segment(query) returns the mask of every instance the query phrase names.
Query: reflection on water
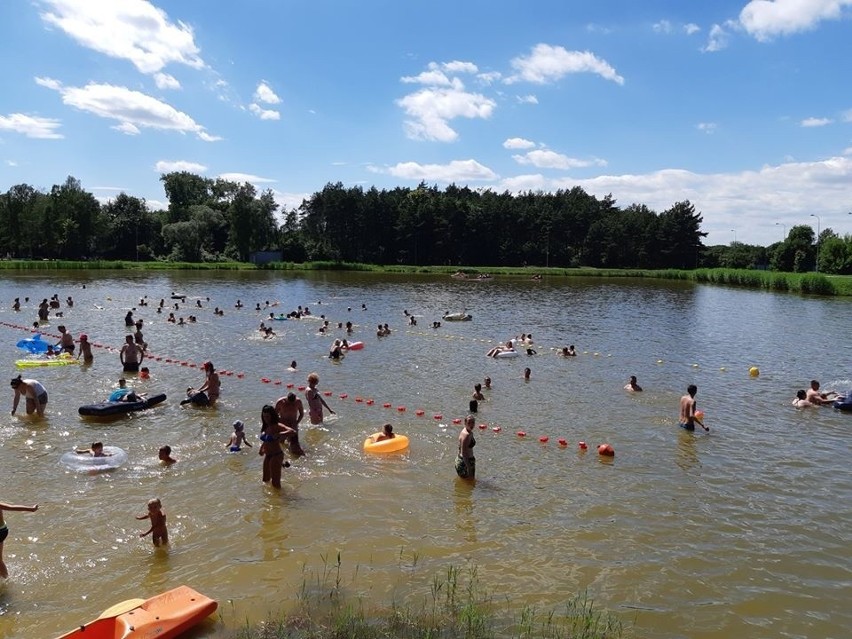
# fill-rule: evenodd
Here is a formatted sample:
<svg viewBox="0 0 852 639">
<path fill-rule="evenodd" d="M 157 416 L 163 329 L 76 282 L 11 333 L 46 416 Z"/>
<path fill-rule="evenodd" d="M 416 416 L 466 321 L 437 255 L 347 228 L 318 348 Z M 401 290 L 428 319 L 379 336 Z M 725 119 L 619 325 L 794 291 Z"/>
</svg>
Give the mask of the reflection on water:
<svg viewBox="0 0 852 639">
<path fill-rule="evenodd" d="M 108 420 L 82 420 L 75 409 L 105 397 L 121 374 L 117 351 L 95 347 L 95 364 L 28 370 L 50 390 L 47 420 L 0 417 L 0 461 L 4 474 L 4 501 L 40 502 L 38 514 L 8 513 L 10 535 L 3 550 L 13 579 L 0 586 L 0 637 L 42 638 L 59 634 L 123 598 L 146 597 L 184 582 L 225 603 L 226 622 L 236 625 L 291 603 L 308 575 L 323 574 L 340 552 L 344 590 L 382 601 L 393 593 L 423 595 L 436 572 L 471 563 L 492 593 L 515 606 L 554 607 L 584 589 L 647 637 L 843 637 L 852 623 L 846 600 L 852 560 L 852 482 L 847 463 L 850 417 L 827 409 L 795 411 L 789 401 L 811 378 L 849 381 L 851 305 L 847 302 L 668 283 L 572 279 L 539 282 L 499 277 L 485 285 L 446 278 L 327 273 L 312 274 L 187 272 L 159 274 L 76 272 L 64 274 L 12 274 L 0 282 L 0 354 L 11 377 L 20 354 L 14 346 L 35 317 L 34 301 L 56 294 L 76 299 L 61 322 L 101 346 L 114 348 L 124 340 L 126 311 L 144 319 L 152 378 L 131 380 L 143 393 L 167 392 L 168 400 L 152 410 Z M 300 429 L 308 454 L 284 470 L 280 492 L 263 485 L 257 446 L 232 455 L 224 449 L 236 418 L 255 442 L 261 406 L 302 385 L 311 370 L 320 374 L 319 390 L 338 415 L 321 426 Z M 257 339 L 257 326 L 270 311 L 253 308 L 267 299 L 276 313 L 307 304 L 333 323 L 351 321 L 365 347 L 334 363 L 327 358 L 329 343 L 343 331 L 319 334 L 320 319 L 275 322 L 275 339 Z M 472 386 L 488 375 L 494 382 L 477 412 L 477 483 L 459 481 L 453 468 L 460 418 L 467 412 Z M 62 453 L 98 440 L 127 450 L 128 462 L 110 473 L 74 473 L 59 464 Z M 222 400 L 213 410 L 178 406 L 186 388 L 203 381 L 197 365 L 209 358 L 222 372 Z M 170 548 L 155 551 L 134 518 L 152 497 L 160 497 L 169 518 Z M 361 442 L 387 421 L 412 442 L 405 454 L 367 457 Z M 686 433 L 676 426 L 679 397 L 695 382 L 711 433 Z M 157 301 L 174 290 L 185 292 L 199 323 L 178 327 L 154 312 Z M 534 334 L 537 354 L 499 361 L 483 356 L 495 343 L 523 332 Z M 466 308 L 475 320 L 430 328 L 444 311 Z M 179 463 L 160 467 L 156 451 L 168 443 Z M 9 309 L 11 299 L 30 295 L 30 303 L 17 315 Z M 599 458 L 595 447 L 604 441 L 615 447 L 615 458 Z M 637 375 L 642 394 L 621 390 L 630 375 Z M 558 357 L 556 348 L 575 343 L 577 358 Z M 389 323 L 393 335 L 376 339 L 376 324 Z M 418 315 L 418 327 L 407 327 L 403 309 Z M 135 306 L 147 294 L 152 305 Z"/>
</svg>

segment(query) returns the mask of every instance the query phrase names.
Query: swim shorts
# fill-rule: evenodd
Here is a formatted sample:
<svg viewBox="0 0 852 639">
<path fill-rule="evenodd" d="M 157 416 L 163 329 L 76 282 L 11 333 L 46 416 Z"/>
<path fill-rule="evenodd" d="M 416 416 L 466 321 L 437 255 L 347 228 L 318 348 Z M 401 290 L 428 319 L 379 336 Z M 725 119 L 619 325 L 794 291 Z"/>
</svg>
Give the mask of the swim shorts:
<svg viewBox="0 0 852 639">
<path fill-rule="evenodd" d="M 684 423 L 680 423 L 679 426 L 684 429 L 688 431 L 693 431 L 696 429 L 695 428 L 694 424 Z"/>
<path fill-rule="evenodd" d="M 8 531 L 9 533 L 7 526 L 4 524 L 0 530 L 0 543 L 3 543 L 8 536 Z"/>
<path fill-rule="evenodd" d="M 455 470 L 460 478 L 468 478 L 471 474 L 475 474 L 475 457 L 468 458 L 467 463 L 462 456 L 458 454 L 455 464 Z"/>
<path fill-rule="evenodd" d="M 123 365 L 124 372 L 138 372 L 140 367 L 140 362 L 125 362 Z"/>
</svg>

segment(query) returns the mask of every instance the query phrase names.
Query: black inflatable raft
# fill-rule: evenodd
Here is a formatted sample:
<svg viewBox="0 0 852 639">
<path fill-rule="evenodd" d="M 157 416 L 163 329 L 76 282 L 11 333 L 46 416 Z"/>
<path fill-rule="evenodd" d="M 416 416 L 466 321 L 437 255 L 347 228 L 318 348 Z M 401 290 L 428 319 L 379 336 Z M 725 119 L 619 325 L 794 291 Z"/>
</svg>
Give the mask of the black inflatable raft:
<svg viewBox="0 0 852 639">
<path fill-rule="evenodd" d="M 85 416 L 104 416 L 121 414 L 143 410 L 154 406 L 162 402 L 166 399 L 166 394 L 161 393 L 136 402 L 115 401 L 111 402 L 107 401 L 94 404 L 80 406 L 78 410 L 79 414 Z"/>
</svg>

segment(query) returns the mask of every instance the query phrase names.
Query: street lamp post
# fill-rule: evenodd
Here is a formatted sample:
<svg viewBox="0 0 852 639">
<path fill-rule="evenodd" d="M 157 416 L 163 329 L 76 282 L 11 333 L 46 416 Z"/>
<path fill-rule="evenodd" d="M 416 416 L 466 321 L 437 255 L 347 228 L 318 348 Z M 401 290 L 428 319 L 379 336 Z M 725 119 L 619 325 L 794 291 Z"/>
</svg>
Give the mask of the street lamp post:
<svg viewBox="0 0 852 639">
<path fill-rule="evenodd" d="M 782 226 L 783 232 L 782 242 L 786 240 L 787 233 L 786 230 L 786 225 L 782 223 L 776 221 L 775 225 L 779 225 Z"/>
<path fill-rule="evenodd" d="M 733 234 L 733 243 L 736 244 L 737 242 L 737 240 L 736 229 L 731 229 L 731 231 Z"/>
<path fill-rule="evenodd" d="M 814 214 L 810 214 L 811 217 L 816 217 L 818 222 L 817 235 L 817 243 L 816 241 L 817 251 L 815 263 L 815 270 L 818 274 L 819 270 L 819 255 L 820 247 L 821 219 L 819 215 Z"/>
</svg>

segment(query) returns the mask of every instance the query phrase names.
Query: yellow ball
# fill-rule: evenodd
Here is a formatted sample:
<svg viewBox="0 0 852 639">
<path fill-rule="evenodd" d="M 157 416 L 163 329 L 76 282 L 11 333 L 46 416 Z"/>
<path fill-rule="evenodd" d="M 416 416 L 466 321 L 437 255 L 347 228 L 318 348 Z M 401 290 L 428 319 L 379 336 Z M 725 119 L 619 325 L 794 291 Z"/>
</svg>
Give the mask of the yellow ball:
<svg viewBox="0 0 852 639">
<path fill-rule="evenodd" d="M 749 369 L 749 375 L 752 377 L 758 377 L 760 373 L 758 367 L 754 366 Z"/>
</svg>

